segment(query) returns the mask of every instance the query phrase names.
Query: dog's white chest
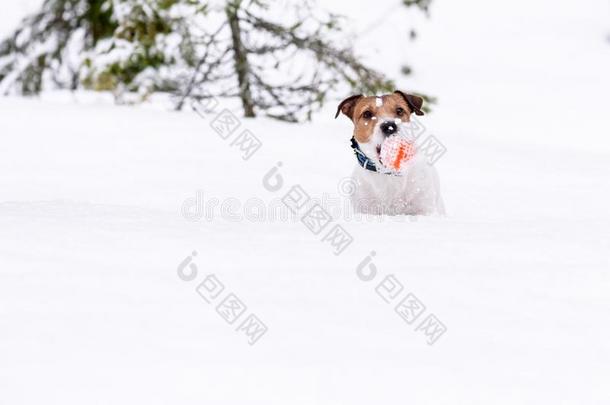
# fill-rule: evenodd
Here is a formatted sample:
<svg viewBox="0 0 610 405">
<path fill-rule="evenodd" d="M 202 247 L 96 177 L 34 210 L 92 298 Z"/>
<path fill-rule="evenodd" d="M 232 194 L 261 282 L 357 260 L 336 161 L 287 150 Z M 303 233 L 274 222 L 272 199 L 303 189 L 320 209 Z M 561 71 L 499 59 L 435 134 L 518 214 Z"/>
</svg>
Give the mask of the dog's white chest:
<svg viewBox="0 0 610 405">
<path fill-rule="evenodd" d="M 416 157 L 409 164 L 403 175 L 397 176 L 378 173 L 365 169 L 359 165 L 356 166 L 352 176 L 356 184 L 355 191 L 351 197 L 352 204 L 356 212 L 372 214 L 399 215 L 415 215 L 444 214 L 444 208 L 440 193 L 439 180 L 435 168 L 427 163 L 425 159 Z"/>
</svg>

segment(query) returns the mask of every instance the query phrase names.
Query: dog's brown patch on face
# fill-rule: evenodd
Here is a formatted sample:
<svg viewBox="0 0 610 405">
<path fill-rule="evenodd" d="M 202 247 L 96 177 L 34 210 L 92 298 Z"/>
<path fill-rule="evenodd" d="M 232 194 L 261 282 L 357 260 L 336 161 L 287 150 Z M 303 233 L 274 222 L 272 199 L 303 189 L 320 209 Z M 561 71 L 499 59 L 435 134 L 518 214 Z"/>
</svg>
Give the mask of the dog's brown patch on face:
<svg viewBox="0 0 610 405">
<path fill-rule="evenodd" d="M 364 97 L 360 98 L 356 103 L 351 117 L 354 124 L 354 137 L 360 143 L 366 143 L 370 139 L 377 124 L 387 120 L 401 119 L 402 121 L 409 122 L 411 111 L 404 97 L 397 93 L 385 95 L 378 97 L 374 96 Z"/>
</svg>

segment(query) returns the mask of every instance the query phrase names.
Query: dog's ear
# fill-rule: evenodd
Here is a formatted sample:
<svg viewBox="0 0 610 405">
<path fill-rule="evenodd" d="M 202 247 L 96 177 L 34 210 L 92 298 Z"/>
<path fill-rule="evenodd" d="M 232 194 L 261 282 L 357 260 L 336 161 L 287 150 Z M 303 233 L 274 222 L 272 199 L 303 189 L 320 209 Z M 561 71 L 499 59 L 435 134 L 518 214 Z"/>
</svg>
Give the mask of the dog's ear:
<svg viewBox="0 0 610 405">
<path fill-rule="evenodd" d="M 424 115 L 424 113 L 421 109 L 423 104 L 423 98 L 415 95 L 405 93 L 401 91 L 397 90 L 393 93 L 399 94 L 402 96 L 408 105 L 412 112 L 419 116 Z"/>
<path fill-rule="evenodd" d="M 360 94 L 358 95 L 354 95 L 347 98 L 340 103 L 338 107 L 336 112 L 335 119 L 337 118 L 340 112 L 341 112 L 351 119 L 353 118 L 354 109 L 357 101 L 363 96 Z"/>
</svg>

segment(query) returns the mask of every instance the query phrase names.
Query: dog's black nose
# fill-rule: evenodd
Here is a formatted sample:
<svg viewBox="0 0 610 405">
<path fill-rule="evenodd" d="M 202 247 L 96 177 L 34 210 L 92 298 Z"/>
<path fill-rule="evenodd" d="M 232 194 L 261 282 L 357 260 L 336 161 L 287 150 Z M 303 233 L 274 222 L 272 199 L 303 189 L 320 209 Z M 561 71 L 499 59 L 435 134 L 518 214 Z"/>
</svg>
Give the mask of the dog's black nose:
<svg viewBox="0 0 610 405">
<path fill-rule="evenodd" d="M 381 124 L 380 128 L 382 132 L 385 136 L 389 136 L 397 132 L 397 126 L 395 122 L 391 121 L 386 121 Z"/>
</svg>

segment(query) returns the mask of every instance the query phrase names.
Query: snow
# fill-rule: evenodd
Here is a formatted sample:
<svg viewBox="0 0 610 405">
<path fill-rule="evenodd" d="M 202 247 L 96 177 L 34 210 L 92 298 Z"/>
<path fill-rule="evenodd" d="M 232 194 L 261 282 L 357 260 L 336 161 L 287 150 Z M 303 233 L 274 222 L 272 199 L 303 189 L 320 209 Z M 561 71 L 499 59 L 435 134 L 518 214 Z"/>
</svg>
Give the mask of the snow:
<svg viewBox="0 0 610 405">
<path fill-rule="evenodd" d="M 507 403 L 572 402 L 601 403 L 609 398 L 604 378 L 608 375 L 608 267 L 608 157 L 602 154 L 495 143 L 468 136 L 448 145 L 450 151 L 437 162 L 449 217 L 411 220 L 389 217 L 357 221 L 334 214 L 355 240 L 340 257 L 297 221 L 247 221 L 240 207 L 217 214 L 211 221 L 187 221 L 179 215 L 182 203 L 202 189 L 209 199 L 244 202 L 254 198 L 267 202 L 282 196 L 292 184 L 299 184 L 313 197 L 340 200 L 338 185 L 355 164 L 348 142 L 351 130 L 348 122 L 327 120 L 295 126 L 263 120 L 243 120 L 243 125 L 264 142 L 260 150 L 249 161 L 211 130 L 207 121 L 194 114 L 165 112 L 149 107 L 115 107 L 102 101 L 28 100 L 0 99 L 4 135 L 11 136 L 10 147 L 0 151 L 2 201 L 0 211 L 2 321 L 0 391 L 6 403 L 80 402 L 93 397 L 98 402 L 196 403 L 205 400 L 214 403 L 317 403 L 366 403 L 403 398 L 406 383 L 409 397 L 417 404 L 434 397 L 434 403 Z M 253 347 L 196 294 L 195 287 L 211 272 L 270 328 Z M 427 346 L 425 336 L 404 323 L 375 292 L 376 285 L 392 273 L 412 293 L 449 328 L 433 346 Z M 176 268 L 194 249 L 200 274 L 196 281 L 186 283 L 176 276 Z M 354 271 L 372 249 L 379 274 L 373 282 L 361 282 Z M 269 192 L 262 184 L 263 177 L 279 160 L 285 184 L 280 192 Z M 472 380 L 484 387 L 472 393 Z"/>
<path fill-rule="evenodd" d="M 172 112 L 156 103 L 135 107 L 116 107 L 106 94 L 48 94 L 39 99 L 0 98 L 1 149 L 0 166 L 0 403 L 227 404 L 364 404 L 402 401 L 417 404 L 607 404 L 610 400 L 610 328 L 606 321 L 609 311 L 610 145 L 604 88 L 608 88 L 605 2 L 577 9 L 566 3 L 489 4 L 483 1 L 454 4 L 441 0 L 433 3 L 431 20 L 423 23 L 410 61 L 417 70 L 408 87 L 438 95 L 441 102 L 419 121 L 448 148 L 437 162 L 448 217 L 356 217 L 344 208 L 354 157 L 349 145 L 352 124 L 344 117 L 332 120 L 336 106 L 328 103 L 312 123 L 289 125 L 265 119 L 241 119 L 241 129 L 224 141 L 209 125 L 215 116 Z M 315 236 L 299 220 L 259 219 L 248 210 L 259 203 L 274 205 L 296 184 L 326 207 L 354 240 L 338 257 L 323 239 L 325 231 Z M 231 326 L 197 292 L 196 287 L 211 273 L 226 286 L 218 301 L 233 292 L 248 306 L 243 316 Z M 410 292 L 425 304 L 425 314 L 408 326 L 393 309 Z M 218 200 L 211 219 L 189 220 L 180 213 L 201 191 L 206 201 Z M 248 314 L 257 315 L 269 330 L 252 346 L 237 328 Z M 432 346 L 416 327 L 427 314 L 434 314 L 448 329 Z M 246 128 L 263 143 L 248 161 L 233 141 Z M 392 304 L 386 303 L 375 288 L 391 274 L 405 287 Z M 194 250 L 197 275 L 194 281 L 182 281 L 176 269 Z M 376 47 L 394 25 L 390 21 L 360 40 Z M 269 191 L 276 173 L 284 180 L 279 191 Z M 371 11 L 357 4 L 342 8 L 357 14 Z M 470 12 L 474 4 L 490 13 L 489 18 Z M 222 99 L 217 109 L 235 110 L 235 104 Z M 374 269 L 378 272 L 372 281 L 361 280 Z"/>
</svg>

